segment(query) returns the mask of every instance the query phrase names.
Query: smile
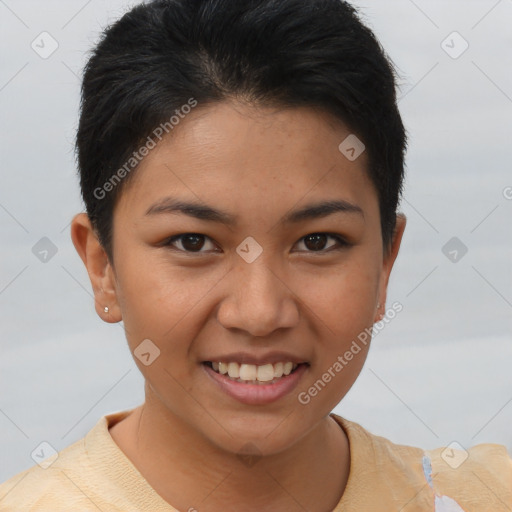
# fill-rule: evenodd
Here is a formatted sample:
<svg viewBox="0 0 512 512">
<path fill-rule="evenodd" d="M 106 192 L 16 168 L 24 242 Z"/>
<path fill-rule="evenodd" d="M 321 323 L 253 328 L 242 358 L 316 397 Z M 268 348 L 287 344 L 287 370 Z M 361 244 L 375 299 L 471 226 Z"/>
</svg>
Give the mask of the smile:
<svg viewBox="0 0 512 512">
<path fill-rule="evenodd" d="M 206 362 L 205 364 L 214 370 L 217 374 L 225 375 L 230 379 L 236 382 L 251 384 L 272 384 L 283 377 L 289 375 L 296 370 L 299 365 L 292 362 L 280 362 L 273 364 L 258 365 L 248 364 L 240 364 L 236 362 Z"/>
<path fill-rule="evenodd" d="M 309 363 L 278 362 L 273 364 L 268 363 L 263 365 L 243 364 L 235 362 L 223 363 L 204 361 L 202 366 L 209 377 L 221 391 L 236 400 L 248 405 L 265 405 L 279 400 L 290 394 L 296 387 L 309 369 Z"/>
</svg>

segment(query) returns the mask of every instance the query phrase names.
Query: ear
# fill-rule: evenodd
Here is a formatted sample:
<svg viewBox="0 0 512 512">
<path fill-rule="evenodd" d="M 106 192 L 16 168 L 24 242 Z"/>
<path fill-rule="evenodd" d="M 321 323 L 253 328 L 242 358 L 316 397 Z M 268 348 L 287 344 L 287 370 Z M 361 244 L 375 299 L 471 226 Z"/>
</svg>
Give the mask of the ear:
<svg viewBox="0 0 512 512">
<path fill-rule="evenodd" d="M 71 223 L 71 237 L 74 245 L 87 270 L 93 289 L 95 301 L 95 308 L 98 315 L 105 321 L 111 323 L 119 322 L 122 318 L 121 311 L 119 307 L 117 298 L 115 273 L 105 251 L 100 243 L 88 216 L 85 212 L 75 215 Z M 107 306 L 108 310 L 104 311 Z"/>
<path fill-rule="evenodd" d="M 397 216 L 395 229 L 394 231 L 391 245 L 388 251 L 384 253 L 383 264 L 380 278 L 378 299 L 379 303 L 374 322 L 380 321 L 385 316 L 387 291 L 390 274 L 399 251 L 404 231 L 406 226 L 407 220 L 404 214 L 398 212 Z"/>
</svg>

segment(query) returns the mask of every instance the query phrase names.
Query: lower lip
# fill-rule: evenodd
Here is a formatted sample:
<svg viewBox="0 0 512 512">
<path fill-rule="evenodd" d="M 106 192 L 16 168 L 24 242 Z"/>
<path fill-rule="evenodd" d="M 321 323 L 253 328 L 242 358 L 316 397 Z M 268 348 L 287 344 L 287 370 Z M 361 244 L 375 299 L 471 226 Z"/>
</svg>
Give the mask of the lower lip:
<svg viewBox="0 0 512 512">
<path fill-rule="evenodd" d="M 307 369 L 308 364 L 300 364 L 295 371 L 288 375 L 280 378 L 274 384 L 248 384 L 235 381 L 226 376 L 216 372 L 206 364 L 201 364 L 206 372 L 223 391 L 230 396 L 243 403 L 249 405 L 262 405 L 274 402 L 292 392 Z"/>
</svg>

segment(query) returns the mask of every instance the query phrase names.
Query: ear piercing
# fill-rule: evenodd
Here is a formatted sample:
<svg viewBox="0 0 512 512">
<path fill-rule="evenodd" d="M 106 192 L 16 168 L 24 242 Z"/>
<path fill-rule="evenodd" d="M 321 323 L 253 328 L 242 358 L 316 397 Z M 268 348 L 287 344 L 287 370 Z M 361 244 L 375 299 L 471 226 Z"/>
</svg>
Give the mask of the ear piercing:
<svg viewBox="0 0 512 512">
<path fill-rule="evenodd" d="M 104 307 L 104 312 L 107 313 L 109 312 L 109 307 L 107 306 Z"/>
<path fill-rule="evenodd" d="M 384 314 L 383 313 L 379 313 L 378 317 L 378 321 L 382 320 L 384 316 Z M 381 304 L 382 303 L 378 302 L 377 307 L 377 311 L 381 308 Z"/>
</svg>

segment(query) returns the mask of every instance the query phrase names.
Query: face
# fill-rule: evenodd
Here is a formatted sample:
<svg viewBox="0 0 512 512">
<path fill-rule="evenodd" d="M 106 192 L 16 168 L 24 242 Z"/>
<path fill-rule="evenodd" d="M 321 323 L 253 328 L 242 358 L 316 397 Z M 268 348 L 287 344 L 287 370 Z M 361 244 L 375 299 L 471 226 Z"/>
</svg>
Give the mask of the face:
<svg viewBox="0 0 512 512">
<path fill-rule="evenodd" d="M 388 256 L 383 251 L 377 193 L 366 172 L 366 153 L 352 162 L 337 149 L 351 132 L 325 114 L 308 108 L 281 110 L 254 108 L 233 103 L 222 103 L 194 110 L 145 158 L 123 191 L 113 214 L 113 269 L 107 273 L 112 284 L 111 313 L 124 321 L 127 339 L 135 361 L 146 380 L 146 398 L 156 413 L 182 422 L 220 448 L 237 453 L 246 443 L 255 443 L 265 455 L 291 447 L 327 416 L 355 382 L 366 358 L 368 343 L 337 372 L 334 365 L 364 330 L 370 328 L 378 317 L 377 302 L 385 303 L 386 285 L 402 233 Z M 315 392 L 307 392 L 330 369 L 331 380 Z M 287 377 L 278 375 L 292 366 L 293 370 Z M 244 382 L 235 380 L 239 371 Z"/>
</svg>

